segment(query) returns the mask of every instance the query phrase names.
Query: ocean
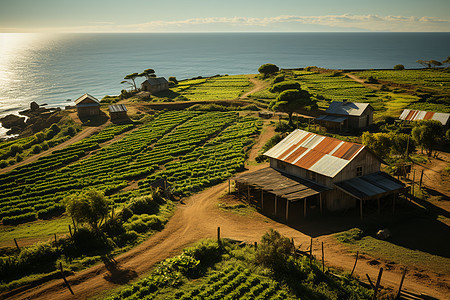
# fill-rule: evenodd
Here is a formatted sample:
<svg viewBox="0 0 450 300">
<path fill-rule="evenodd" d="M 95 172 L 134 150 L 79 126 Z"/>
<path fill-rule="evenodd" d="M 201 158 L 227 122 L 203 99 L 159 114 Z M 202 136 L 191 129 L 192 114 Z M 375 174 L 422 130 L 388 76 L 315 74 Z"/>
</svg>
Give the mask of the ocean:
<svg viewBox="0 0 450 300">
<path fill-rule="evenodd" d="M 31 100 L 51 107 L 67 105 L 86 92 L 100 99 L 106 95 L 116 95 L 127 86 L 120 84 L 125 75 L 151 68 L 155 70 L 157 75 L 166 77 L 175 76 L 180 80 L 197 76 L 210 76 L 218 74 L 241 74 L 256 73 L 259 66 L 265 63 L 273 63 L 282 68 L 296 68 L 310 66 L 343 69 L 367 69 L 390 68 L 397 64 L 403 64 L 407 68 L 419 68 L 418 59 L 429 59 L 444 60 L 450 53 L 450 33 L 157 33 L 79 34 L 10 34 L 0 33 L 0 116 L 17 112 L 29 107 Z"/>
</svg>

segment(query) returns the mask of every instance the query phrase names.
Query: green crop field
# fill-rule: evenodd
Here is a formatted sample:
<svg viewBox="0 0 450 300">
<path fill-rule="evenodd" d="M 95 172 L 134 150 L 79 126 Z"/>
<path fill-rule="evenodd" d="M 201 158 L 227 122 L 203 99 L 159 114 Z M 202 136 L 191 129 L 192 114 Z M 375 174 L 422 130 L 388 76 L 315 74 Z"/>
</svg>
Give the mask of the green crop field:
<svg viewBox="0 0 450 300">
<path fill-rule="evenodd" d="M 228 100 L 237 98 L 247 91 L 249 91 L 252 85 L 249 81 L 248 75 L 234 75 L 232 76 L 223 76 L 181 81 L 175 86 L 170 88 L 170 91 L 166 91 L 155 94 L 152 98 L 153 101 L 192 101 L 215 100 Z"/>
<path fill-rule="evenodd" d="M 127 186 L 130 181 L 151 176 L 141 184 L 141 189 L 148 188 L 149 183 L 158 178 L 167 178 L 175 193 L 186 195 L 212 185 L 227 178 L 233 173 L 242 168 L 245 158 L 245 149 L 252 141 L 252 137 L 260 131 L 261 123 L 252 118 L 241 118 L 234 112 L 214 112 L 204 113 L 193 111 L 166 112 L 118 141 L 100 149 L 98 144 L 134 127 L 133 125 L 111 125 L 98 134 L 44 157 L 33 163 L 17 168 L 11 172 L 0 175 L 0 188 L 1 192 L 0 215 L 4 225 L 22 223 L 59 214 L 64 211 L 61 201 L 66 195 L 77 192 L 85 188 L 95 188 L 110 195 Z M 82 157 L 95 150 L 94 154 L 84 159 Z M 165 170 L 159 171 L 163 165 Z"/>
</svg>

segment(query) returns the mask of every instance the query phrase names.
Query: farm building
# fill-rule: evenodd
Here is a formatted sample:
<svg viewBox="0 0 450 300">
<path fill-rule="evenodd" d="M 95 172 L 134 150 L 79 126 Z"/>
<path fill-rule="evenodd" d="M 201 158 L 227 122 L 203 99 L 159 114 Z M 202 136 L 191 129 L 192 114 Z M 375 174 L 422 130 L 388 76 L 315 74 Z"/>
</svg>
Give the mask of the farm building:
<svg viewBox="0 0 450 300">
<path fill-rule="evenodd" d="M 308 210 L 319 208 L 321 214 L 324 209 L 331 211 L 345 210 L 354 207 L 359 203 L 361 219 L 363 214 L 363 205 L 376 205 L 379 212 L 381 199 L 386 196 L 391 195 L 387 201 L 391 201 L 395 206 L 395 195 L 404 190 L 404 184 L 387 174 L 380 171 L 382 160 L 374 154 L 364 145 L 347 142 L 297 129 L 263 155 L 270 158 L 270 166 L 252 173 L 238 175 L 234 178 L 238 191 L 243 191 L 248 198 L 253 197 L 264 212 L 286 220 L 297 220 L 301 215 L 306 216 Z"/>
<path fill-rule="evenodd" d="M 83 117 L 98 116 L 100 113 L 100 101 L 91 95 L 90 95 L 86 93 L 74 101 L 76 106 L 78 115 L 81 119 Z"/>
<path fill-rule="evenodd" d="M 123 104 L 117 104 L 113 105 L 110 105 L 108 109 L 109 111 L 110 117 L 112 121 L 117 120 L 121 120 L 126 119 L 128 118 L 127 113 L 127 109 L 125 105 Z"/>
<path fill-rule="evenodd" d="M 431 112 L 415 110 L 404 109 L 402 113 L 399 118 L 400 120 L 409 121 L 430 120 L 436 120 L 442 123 L 443 126 L 448 127 L 449 127 L 450 114 L 448 113 L 443 113 Z"/>
<path fill-rule="evenodd" d="M 163 77 L 155 78 L 151 77 L 145 81 L 141 84 L 141 90 L 153 93 L 161 91 L 168 90 L 169 86 L 169 84 L 167 80 Z"/>
<path fill-rule="evenodd" d="M 315 119 L 320 123 L 327 128 L 333 130 L 351 129 L 355 129 L 367 127 L 373 123 L 373 114 L 374 110 L 370 104 L 366 103 L 359 103 L 344 101 L 343 102 L 333 101 L 325 112 L 325 114 L 318 117 Z"/>
</svg>

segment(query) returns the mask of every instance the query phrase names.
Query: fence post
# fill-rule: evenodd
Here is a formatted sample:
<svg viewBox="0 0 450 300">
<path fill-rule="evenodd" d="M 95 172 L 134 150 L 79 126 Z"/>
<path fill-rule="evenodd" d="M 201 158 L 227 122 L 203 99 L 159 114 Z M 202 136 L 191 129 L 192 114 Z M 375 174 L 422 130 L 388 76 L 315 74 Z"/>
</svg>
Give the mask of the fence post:
<svg viewBox="0 0 450 300">
<path fill-rule="evenodd" d="M 312 252 L 313 240 L 311 237 L 310 248 L 310 256 L 309 254 L 310 258 L 310 266 L 312 263 Z"/>
<path fill-rule="evenodd" d="M 359 253 L 359 251 L 357 251 L 355 262 L 352 270 L 350 276 L 351 277 L 354 271 L 357 264 Z"/>
<path fill-rule="evenodd" d="M 15 237 L 14 240 L 14 241 L 17 248 L 19 252 L 21 251 L 17 241 Z"/>
<path fill-rule="evenodd" d="M 71 230 L 71 226 L 69 223 L 68 228 L 69 226 L 69 231 L 71 238 L 73 238 L 72 229 Z"/>
<path fill-rule="evenodd" d="M 422 186 L 422 182 L 424 171 L 424 169 L 422 169 L 419 183 L 419 188 L 420 190 Z"/>
<path fill-rule="evenodd" d="M 322 241 L 322 269 L 323 273 L 325 272 L 324 257 L 324 245 Z"/>
<path fill-rule="evenodd" d="M 220 245 L 221 240 L 220 239 L 220 227 L 217 227 L 217 240 Z"/>
<path fill-rule="evenodd" d="M 64 274 L 63 267 L 62 268 L 62 264 L 60 261 L 60 268 L 61 274 L 65 283 L 67 286 L 72 295 L 74 295 L 74 293 L 70 286 L 70 285 L 67 280 Z"/>
<path fill-rule="evenodd" d="M 403 283 L 407 270 L 406 266 L 403 271 L 402 277 L 400 283 L 398 292 L 395 299 L 399 299 L 401 295 L 401 291 Z"/>
<path fill-rule="evenodd" d="M 380 269 L 377 280 L 374 291 L 373 300 L 376 300 L 377 299 L 377 295 L 378 289 L 380 285 L 382 275 L 383 271 L 383 268 L 380 268 Z"/>
</svg>

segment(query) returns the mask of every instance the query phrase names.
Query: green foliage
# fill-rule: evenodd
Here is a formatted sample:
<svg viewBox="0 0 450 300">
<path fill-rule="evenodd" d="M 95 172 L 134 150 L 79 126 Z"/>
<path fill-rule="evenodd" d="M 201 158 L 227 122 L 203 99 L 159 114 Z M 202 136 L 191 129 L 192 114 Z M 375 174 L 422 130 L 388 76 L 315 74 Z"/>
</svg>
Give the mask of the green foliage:
<svg viewBox="0 0 450 300">
<path fill-rule="evenodd" d="M 292 81 L 285 81 L 274 84 L 269 90 L 269 91 L 273 93 L 278 93 L 282 92 L 286 90 L 301 90 L 300 84 L 298 82 Z"/>
<path fill-rule="evenodd" d="M 266 142 L 259 152 L 258 156 L 254 159 L 258 162 L 261 162 L 267 159 L 263 154 L 264 153 L 273 147 L 277 144 L 283 139 L 281 135 L 277 133 Z"/>
<path fill-rule="evenodd" d="M 345 243 L 352 243 L 356 241 L 361 239 L 363 236 L 363 232 L 361 229 L 357 228 L 352 228 L 352 229 L 336 234 L 335 237 L 336 237 L 338 241 Z"/>
<path fill-rule="evenodd" d="M 280 70 L 279 69 L 276 65 L 268 63 L 262 65 L 258 68 L 258 72 L 266 76 L 276 73 Z"/>
<path fill-rule="evenodd" d="M 173 82 L 174 84 L 178 84 L 178 79 L 177 81 L 176 77 L 172 76 L 168 78 L 169 83 L 170 82 Z"/>
<path fill-rule="evenodd" d="M 274 111 L 279 111 L 288 113 L 289 117 L 289 123 L 293 125 L 292 116 L 294 112 L 305 108 L 305 107 L 314 103 L 311 99 L 311 94 L 305 90 L 289 89 L 291 90 L 286 90 L 280 93 L 278 97 L 269 104 L 269 108 Z"/>
<path fill-rule="evenodd" d="M 404 65 L 400 64 L 398 64 L 394 66 L 394 70 L 404 70 L 405 69 Z"/>
<path fill-rule="evenodd" d="M 70 195 L 65 198 L 64 201 L 65 206 L 68 213 L 76 222 L 81 223 L 87 223 L 94 229 L 98 230 L 100 225 L 106 217 L 109 209 L 108 207 L 108 203 L 102 192 L 95 190 L 88 190 L 82 193 Z"/>
<path fill-rule="evenodd" d="M 32 153 L 37 154 L 41 152 L 42 151 L 42 147 L 39 145 L 34 145 L 31 149 Z"/>
<path fill-rule="evenodd" d="M 281 236 L 281 234 L 275 230 L 271 229 L 263 235 L 260 245 L 256 254 L 256 262 L 277 272 L 284 270 L 286 261 L 291 254 L 293 250 L 293 246 L 289 238 Z"/>
<path fill-rule="evenodd" d="M 275 84 L 281 82 L 285 80 L 285 76 L 282 74 L 281 74 L 277 76 L 273 79 L 273 83 Z"/>
<path fill-rule="evenodd" d="M 438 121 L 434 120 L 423 120 L 414 123 L 414 127 L 411 133 L 413 138 L 416 143 L 422 147 L 427 150 L 428 155 L 431 156 L 432 152 L 436 147 L 438 145 L 442 143 L 444 135 L 442 124 Z"/>
<path fill-rule="evenodd" d="M 365 82 L 368 83 L 373 84 L 377 84 L 379 83 L 377 79 L 375 77 L 371 76 L 369 76 Z"/>
</svg>

